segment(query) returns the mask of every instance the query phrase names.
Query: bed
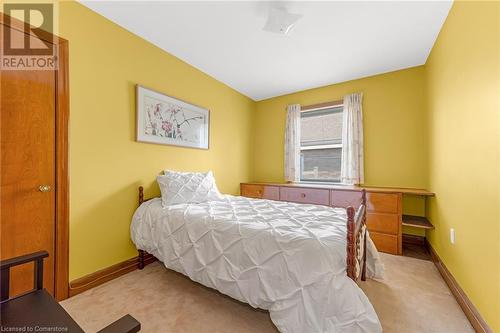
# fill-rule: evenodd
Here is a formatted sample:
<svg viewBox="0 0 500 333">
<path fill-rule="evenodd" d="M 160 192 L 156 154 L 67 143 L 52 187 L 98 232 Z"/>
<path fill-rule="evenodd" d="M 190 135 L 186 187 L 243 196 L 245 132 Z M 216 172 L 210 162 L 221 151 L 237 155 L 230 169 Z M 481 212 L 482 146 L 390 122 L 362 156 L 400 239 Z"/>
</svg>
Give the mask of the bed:
<svg viewBox="0 0 500 333">
<path fill-rule="evenodd" d="M 224 195 L 222 200 L 193 204 L 179 204 L 163 207 L 160 198 L 144 199 L 143 187 L 139 187 L 139 207 L 132 218 L 131 237 L 139 251 L 139 268 L 143 269 L 146 252 L 153 255 L 168 268 L 183 274 L 195 281 L 254 307 L 269 311 L 271 319 L 280 332 L 381 332 L 380 322 L 370 302 L 356 283 L 360 280 L 366 280 L 368 266 L 377 268 L 371 261 L 376 252 L 366 230 L 366 193 L 361 191 L 362 203 L 356 210 L 352 207 L 345 209 Z"/>
</svg>

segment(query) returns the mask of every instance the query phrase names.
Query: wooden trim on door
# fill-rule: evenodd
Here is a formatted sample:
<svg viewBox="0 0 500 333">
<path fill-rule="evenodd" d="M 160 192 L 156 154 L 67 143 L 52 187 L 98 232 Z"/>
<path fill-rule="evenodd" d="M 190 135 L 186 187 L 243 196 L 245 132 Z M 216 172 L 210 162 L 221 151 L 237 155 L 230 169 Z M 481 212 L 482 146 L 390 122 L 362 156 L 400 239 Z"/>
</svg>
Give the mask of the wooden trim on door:
<svg viewBox="0 0 500 333">
<path fill-rule="evenodd" d="M 69 46 L 67 40 L 45 31 L 40 31 L 35 36 L 31 30 L 26 29 L 29 25 L 0 12 L 0 24 L 22 32 L 36 37 L 54 44 L 57 48 L 57 56 L 58 68 L 55 72 L 57 88 L 55 100 L 56 110 L 56 163 L 55 188 L 56 212 L 55 216 L 56 224 L 54 263 L 54 278 L 55 282 L 54 291 L 54 296 L 58 301 L 68 298 L 69 278 L 69 186 L 68 153 L 69 102 Z"/>
<path fill-rule="evenodd" d="M 135 257 L 95 272 L 70 282 L 69 287 L 69 296 L 71 297 L 109 281 L 128 273 L 138 269 L 139 261 L 139 257 Z M 150 264 L 157 259 L 151 254 L 145 254 L 144 259 L 144 265 Z"/>
<path fill-rule="evenodd" d="M 68 42 L 62 39 L 58 39 L 58 62 L 59 66 L 56 72 L 57 93 L 56 102 L 56 241 L 55 264 L 55 297 L 58 301 L 68 298 L 69 278 L 69 177 L 68 162 L 69 140 L 68 136 L 69 118 L 69 49 Z"/>
<path fill-rule="evenodd" d="M 481 333 L 493 333 L 493 331 L 482 317 L 477 309 L 473 304 L 450 272 L 430 244 L 426 238 L 426 245 L 430 253 L 433 262 L 460 306 L 476 332 Z"/>
</svg>

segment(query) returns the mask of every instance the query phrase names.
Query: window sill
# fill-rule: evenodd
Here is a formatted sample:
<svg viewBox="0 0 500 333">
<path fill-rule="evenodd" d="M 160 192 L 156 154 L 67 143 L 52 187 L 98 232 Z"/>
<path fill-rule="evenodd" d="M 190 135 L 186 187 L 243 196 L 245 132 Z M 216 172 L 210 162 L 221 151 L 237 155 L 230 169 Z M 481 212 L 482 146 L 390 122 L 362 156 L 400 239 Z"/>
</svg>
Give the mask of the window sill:
<svg viewBox="0 0 500 333">
<path fill-rule="evenodd" d="M 297 182 L 292 182 L 292 184 L 306 184 L 323 185 L 327 185 L 344 186 L 351 186 L 349 185 L 344 183 L 338 182 L 316 181 L 295 181 Z"/>
</svg>

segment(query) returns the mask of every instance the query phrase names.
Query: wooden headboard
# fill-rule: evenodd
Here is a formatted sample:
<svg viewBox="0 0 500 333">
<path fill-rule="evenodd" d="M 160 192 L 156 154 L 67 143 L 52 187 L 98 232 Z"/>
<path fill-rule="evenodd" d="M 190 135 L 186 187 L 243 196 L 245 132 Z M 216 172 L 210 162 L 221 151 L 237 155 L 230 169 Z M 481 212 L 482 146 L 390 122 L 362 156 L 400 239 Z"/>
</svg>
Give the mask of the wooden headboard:
<svg viewBox="0 0 500 333">
<path fill-rule="evenodd" d="M 144 190 L 143 186 L 139 186 L 138 191 L 138 200 L 139 206 L 144 202 L 148 201 L 154 198 L 155 197 L 144 199 Z"/>
</svg>

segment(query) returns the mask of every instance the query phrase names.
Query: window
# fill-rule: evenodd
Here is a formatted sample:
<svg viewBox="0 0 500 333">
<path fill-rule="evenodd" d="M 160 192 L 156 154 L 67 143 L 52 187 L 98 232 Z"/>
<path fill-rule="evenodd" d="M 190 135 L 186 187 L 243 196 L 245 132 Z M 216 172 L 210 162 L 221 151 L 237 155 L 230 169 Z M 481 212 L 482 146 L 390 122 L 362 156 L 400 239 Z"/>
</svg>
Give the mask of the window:
<svg viewBox="0 0 500 333">
<path fill-rule="evenodd" d="M 341 159 L 342 153 L 342 114 L 343 108 L 341 104 L 333 107 L 306 111 L 301 112 L 301 141 L 300 172 L 300 181 L 329 182 L 340 182 Z"/>
</svg>

